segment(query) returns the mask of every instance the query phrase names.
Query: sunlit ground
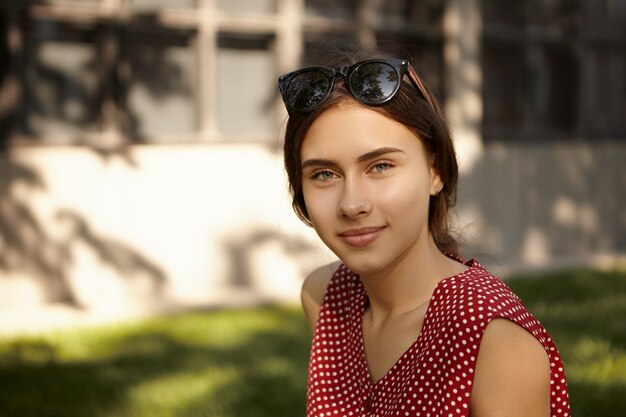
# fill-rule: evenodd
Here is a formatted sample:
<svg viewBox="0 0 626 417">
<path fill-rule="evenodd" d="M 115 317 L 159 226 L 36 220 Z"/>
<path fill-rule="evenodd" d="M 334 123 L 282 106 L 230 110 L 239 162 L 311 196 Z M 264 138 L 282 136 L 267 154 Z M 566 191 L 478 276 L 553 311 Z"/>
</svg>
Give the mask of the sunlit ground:
<svg viewBox="0 0 626 417">
<path fill-rule="evenodd" d="M 178 417 L 303 416 L 309 334 L 304 318 L 297 307 L 267 307 L 246 310 L 198 312 L 129 324 L 63 332 L 42 336 L 0 341 L 0 417 L 37 416 Z M 508 280 L 510 284 L 555 338 L 563 356 L 569 381 L 575 417 L 626 416 L 626 271 L 600 272 L 577 271 L 534 278 Z"/>
</svg>

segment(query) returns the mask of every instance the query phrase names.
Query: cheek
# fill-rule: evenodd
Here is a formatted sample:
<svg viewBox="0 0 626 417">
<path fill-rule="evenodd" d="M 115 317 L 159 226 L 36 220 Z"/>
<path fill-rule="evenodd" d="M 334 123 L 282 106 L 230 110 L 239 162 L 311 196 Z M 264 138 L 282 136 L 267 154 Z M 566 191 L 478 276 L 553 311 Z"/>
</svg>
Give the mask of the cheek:
<svg viewBox="0 0 626 417">
<path fill-rule="evenodd" d="M 380 192 L 377 196 L 377 206 L 389 214 L 395 213 L 395 217 L 405 218 L 405 220 L 409 220 L 419 214 L 421 214 L 428 210 L 429 202 L 429 193 L 420 188 L 414 186 L 406 188 L 394 187 L 389 187 Z"/>
<path fill-rule="evenodd" d="M 430 196 L 430 189 L 431 187 L 429 174 L 421 170 L 412 170 L 400 176 L 395 177 L 393 181 L 389 181 L 377 191 L 377 195 L 388 200 L 403 201 L 411 201 L 414 205 L 416 201 L 428 201 Z"/>
<path fill-rule="evenodd" d="M 430 196 L 430 180 L 429 175 L 421 171 L 413 171 L 386 184 L 377 191 L 377 201 L 390 209 L 400 210 L 405 209 L 414 211 L 419 210 L 423 207 L 428 207 Z"/>
<path fill-rule="evenodd" d="M 302 190 L 306 208 L 309 216 L 315 228 L 323 227 L 324 221 L 334 214 L 333 205 L 334 199 L 332 194 L 329 190 L 312 187 L 306 187 L 304 184 Z"/>
</svg>

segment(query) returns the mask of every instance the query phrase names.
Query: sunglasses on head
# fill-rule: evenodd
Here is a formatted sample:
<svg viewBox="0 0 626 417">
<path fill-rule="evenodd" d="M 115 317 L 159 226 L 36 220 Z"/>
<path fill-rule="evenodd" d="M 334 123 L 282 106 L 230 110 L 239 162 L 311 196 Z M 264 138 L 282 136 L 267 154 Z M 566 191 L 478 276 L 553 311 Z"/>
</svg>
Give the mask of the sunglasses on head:
<svg viewBox="0 0 626 417">
<path fill-rule="evenodd" d="M 402 80 L 405 74 L 409 76 L 410 80 L 417 90 L 435 112 L 437 111 L 424 85 L 415 71 L 406 60 L 398 59 L 371 59 L 355 63 L 353 65 L 334 68 L 322 67 L 306 67 L 280 76 L 278 82 L 281 95 L 289 112 L 304 113 L 312 111 L 330 95 L 333 90 L 335 79 L 339 76 L 343 77 L 347 89 L 354 98 L 363 103 L 372 106 L 381 105 L 391 100 L 400 89 Z"/>
</svg>

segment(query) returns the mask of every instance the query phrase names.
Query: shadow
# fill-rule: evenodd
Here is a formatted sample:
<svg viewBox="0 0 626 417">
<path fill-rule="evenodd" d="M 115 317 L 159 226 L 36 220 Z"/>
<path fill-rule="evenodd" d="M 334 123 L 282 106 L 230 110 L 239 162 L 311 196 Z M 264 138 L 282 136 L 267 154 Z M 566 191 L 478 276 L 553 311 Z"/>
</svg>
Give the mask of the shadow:
<svg viewBox="0 0 626 417">
<path fill-rule="evenodd" d="M 12 78 L 12 61 L 8 43 L 6 40 L 8 37 L 10 16 L 6 13 L 2 13 L 0 8 L 0 64 L 0 93 L 0 151 L 6 147 L 6 138 L 10 136 L 14 127 L 15 115 L 15 99 L 11 93 L 14 86 L 14 82 Z"/>
<path fill-rule="evenodd" d="M 61 335 L 58 339 L 34 338 L 0 342 L 0 389 L 3 394 L 0 415 L 34 415 L 45 417 L 172 415 L 183 417 L 211 416 L 224 417 L 258 417 L 304 415 L 307 364 L 311 338 L 304 316 L 299 310 L 265 306 L 259 309 L 188 313 L 166 317 L 125 328 L 100 328 Z M 536 279 L 517 276 L 507 282 L 554 337 L 565 362 L 574 417 L 611 417 L 625 414 L 624 383 L 616 361 L 612 368 L 602 370 L 610 375 L 600 375 L 594 361 L 626 357 L 626 327 L 620 317 L 625 317 L 626 271 L 602 272 L 579 270 L 546 275 Z M 580 344 L 586 340 L 604 341 L 608 347 L 594 356 L 580 350 Z"/>
<path fill-rule="evenodd" d="M 168 99 L 178 98 L 190 103 L 196 101 L 194 85 L 196 56 L 190 53 L 195 31 L 164 26 L 156 13 L 135 13 L 129 18 L 116 18 L 102 17 L 92 21 L 77 22 L 37 18 L 30 14 L 30 7 L 43 2 L 29 1 L 9 1 L 0 3 L 0 119 L 0 142 L 5 146 L 15 137 L 34 143 L 59 143 L 86 146 L 105 161 L 118 157 L 132 166 L 136 165 L 131 153 L 130 143 L 147 143 L 151 137 L 162 133 L 159 129 L 170 126 L 192 133 L 196 127 L 178 124 L 178 114 L 158 112 L 158 104 Z M 164 117 L 169 121 L 158 124 L 158 129 L 150 128 L 148 122 Z M 3 101 L 3 95 L 11 98 L 11 102 Z M 133 98 L 131 91 L 139 91 Z"/>
<path fill-rule="evenodd" d="M 487 144 L 479 161 L 460 179 L 459 212 L 467 211 L 476 223 L 469 227 L 480 232 L 464 242 L 468 253 L 487 253 L 513 269 L 520 266 L 533 267 L 590 262 L 589 256 L 600 253 L 623 253 L 626 249 L 626 176 L 621 175 L 621 167 L 626 156 L 626 146 L 619 141 L 606 141 L 591 143 L 568 141 L 545 143 L 534 142 L 526 143 L 512 142 Z"/>
<path fill-rule="evenodd" d="M 100 105 L 97 99 L 97 92 L 90 88 L 78 77 L 73 77 L 65 71 L 54 66 L 45 64 L 42 60 L 44 42 L 49 39 L 31 39 L 27 37 L 24 51 L 26 62 L 27 72 L 23 75 L 24 97 L 24 105 L 28 109 L 25 118 L 21 122 L 25 134 L 38 140 L 42 140 L 44 136 L 49 134 L 40 129 L 33 126 L 30 119 L 47 118 L 57 120 L 71 126 L 79 132 L 95 129 Z M 94 70 L 98 67 L 94 59 L 97 54 L 93 53 L 93 58 L 76 69 L 76 74 L 90 74 L 95 78 Z M 77 43 L 93 41 L 88 35 L 72 42 Z M 80 103 L 80 107 L 70 105 L 74 103 Z"/>
<path fill-rule="evenodd" d="M 481 114 L 470 106 L 463 107 L 462 122 L 483 133 L 484 153 L 470 172 L 461 179 L 459 200 L 461 208 L 478 217 L 477 232 L 467 243 L 469 253 L 488 253 L 499 263 L 508 265 L 509 269 L 590 263 L 592 254 L 623 254 L 626 250 L 626 177 L 622 174 L 626 150 L 624 143 L 623 116 L 613 131 L 595 132 L 592 126 L 606 123 L 612 112 L 604 106 L 619 109 L 624 95 L 620 89 L 607 87 L 602 99 L 592 105 L 599 79 L 611 86 L 612 78 L 605 70 L 610 65 L 593 63 L 591 50 L 580 56 L 576 41 L 580 31 L 598 30 L 607 25 L 589 20 L 579 2 L 568 0 L 551 2 L 524 2 L 509 6 L 497 1 L 483 2 L 482 86 L 472 83 L 471 71 L 461 69 L 458 81 L 463 88 L 477 91 L 482 96 L 482 121 L 471 115 Z M 544 45 L 524 46 L 505 35 L 513 26 L 556 30 L 571 37 L 572 43 L 562 40 Z M 459 62 L 472 61 L 472 51 L 461 45 Z M 608 7 L 598 2 L 588 12 L 594 14 Z"/>
<path fill-rule="evenodd" d="M 315 248 L 304 239 L 296 236 L 288 236 L 280 233 L 274 230 L 269 229 L 267 230 L 258 230 L 248 233 L 242 238 L 228 238 L 221 244 L 226 248 L 232 269 L 229 280 L 229 284 L 241 288 L 246 288 L 253 287 L 252 271 L 254 270 L 254 265 L 251 265 L 250 255 L 254 250 L 267 243 L 274 242 L 279 242 L 285 253 L 294 256 L 303 256 L 312 252 Z M 302 273 L 308 272 L 307 266 L 300 263 L 302 269 Z"/>
<path fill-rule="evenodd" d="M 20 272 L 36 279 L 50 302 L 58 302 L 77 307 L 81 307 L 68 280 L 67 267 L 71 261 L 71 257 L 67 247 L 55 241 L 50 237 L 38 218 L 34 215 L 27 201 L 14 197 L 14 189 L 24 188 L 34 191 L 45 190 L 46 186 L 44 181 L 36 171 L 28 167 L 0 157 L 0 237 L 3 247 L 0 253 L 0 270 L 11 273 Z"/>
<path fill-rule="evenodd" d="M 42 1 L 1 1 L 0 8 L 0 271 L 0 280 L 10 279 L 11 275 L 25 276 L 35 281 L 49 303 L 59 303 L 82 309 L 81 303 L 71 284 L 71 268 L 75 262 L 72 245 L 82 244 L 105 266 L 110 267 L 128 281 L 138 277 L 148 277 L 155 294 L 160 295 L 167 278 L 159 266 L 131 246 L 99 234 L 84 215 L 71 209 L 59 210 L 55 217 L 45 219 L 35 211 L 33 195 L 49 192 L 44 175 L 33 166 L 14 158 L 10 142 L 16 135 L 25 136 L 30 143 L 54 141 L 54 135 L 69 135 L 70 144 L 85 146 L 106 162 L 116 157 L 129 166 L 138 168 L 131 146 L 131 141 L 140 142 L 147 140 L 143 135 L 140 110 L 128 105 L 126 93 L 133 87 L 140 86 L 157 102 L 175 94 L 189 96 L 194 92 L 180 64 L 170 59 L 169 45 L 179 46 L 190 38 L 188 31 L 168 30 L 160 26 L 157 15 L 134 16 L 132 21 L 100 19 L 95 22 L 68 22 L 35 18 L 29 14 L 29 7 Z M 127 136 L 113 143 L 96 142 L 94 137 L 107 139 L 106 135 L 93 136 L 94 132 L 108 132 L 113 127 Z M 69 235 L 60 236 L 55 232 L 64 227 L 69 230 Z M 58 125 L 72 128 L 67 133 Z"/>
<path fill-rule="evenodd" d="M 62 210 L 57 213 L 55 221 L 48 223 L 39 218 L 32 209 L 28 194 L 46 192 L 46 182 L 35 169 L 0 155 L 0 242 L 2 246 L 0 253 L 0 272 L 22 275 L 36 280 L 49 303 L 59 303 L 78 308 L 82 307 L 70 280 L 73 261 L 72 246 L 79 243 L 83 244 L 106 266 L 113 268 L 119 275 L 128 280 L 138 276 L 148 276 L 156 294 L 161 294 L 161 290 L 166 281 L 166 275 L 155 263 L 128 245 L 103 236 L 95 232 L 87 220 L 81 215 L 70 210 Z M 49 232 L 50 227 L 64 227 L 70 232 L 64 237 L 52 236 Z M 6 276 L 0 276 L 0 280 L 11 279 Z"/>
<path fill-rule="evenodd" d="M 623 415 L 626 410 L 626 398 L 623 393 L 626 392 L 626 384 L 621 383 L 602 385 L 598 384 L 574 382 L 569 384 L 570 397 L 572 400 L 572 417 L 589 417 L 606 416 L 604 417 Z"/>
<path fill-rule="evenodd" d="M 97 234 L 86 221 L 78 214 L 69 210 L 60 210 L 55 217 L 60 221 L 67 224 L 72 231 L 70 236 L 66 243 L 67 248 L 80 242 L 90 248 L 102 264 L 110 266 L 116 270 L 120 275 L 129 279 L 144 274 L 149 277 L 156 295 L 162 295 L 164 285 L 168 279 L 156 263 L 150 260 L 133 248 L 126 244 Z"/>
<path fill-rule="evenodd" d="M 106 350 L 103 354 L 75 361 L 58 361 L 60 354 L 51 342 L 37 340 L 8 343 L 0 357 L 0 387 L 4 398 L 0 405 L 0 415 L 36 415 L 42 417 L 63 416 L 68 417 L 91 416 L 137 416 L 140 409 L 146 415 L 207 416 L 278 416 L 303 415 L 309 336 L 305 320 L 300 312 L 274 308 L 228 313 L 228 321 L 233 327 L 226 331 L 219 324 L 220 318 L 211 319 L 211 315 L 162 318 L 159 325 L 148 325 L 131 333 L 107 334 L 99 340 Z M 246 325 L 254 314 L 261 319 L 255 328 Z M 179 328 L 193 329 L 195 336 L 179 332 Z"/>
<path fill-rule="evenodd" d="M 514 276 L 506 282 L 525 303 L 528 309 L 539 317 L 544 325 L 549 329 L 555 329 L 553 336 L 557 339 L 575 340 L 583 336 L 601 339 L 622 350 L 626 350 L 626 322 L 616 319 L 620 317 L 626 317 L 626 272 L 620 271 L 601 272 L 586 270 L 577 270 L 555 273 L 534 278 Z"/>
<path fill-rule="evenodd" d="M 590 417 L 626 415 L 626 399 L 623 394 L 626 387 L 623 376 L 626 353 L 626 323 L 621 318 L 626 316 L 626 270 L 616 270 L 604 272 L 585 270 L 575 270 L 549 274 L 538 277 L 514 276 L 506 282 L 523 301 L 526 306 L 546 328 L 556 342 L 564 362 L 570 393 L 573 417 Z"/>
<path fill-rule="evenodd" d="M 195 30 L 167 27 L 162 25 L 157 13 L 134 14 L 133 18 L 129 23 L 118 22 L 112 27 L 113 41 L 119 48 L 112 84 L 116 92 L 116 103 L 123 118 L 119 123 L 125 135 L 135 142 L 147 142 L 150 134 L 158 134 L 158 132 L 150 132 L 145 125 L 148 115 L 141 115 L 146 109 L 138 109 L 130 98 L 130 92 L 134 89 L 146 91 L 152 100 L 161 101 L 175 97 L 193 101 L 196 93 L 193 65 L 186 67 L 174 57 L 186 48 L 191 48 L 195 34 Z M 151 102 L 142 105 L 152 106 Z M 172 120 L 172 116 L 161 114 L 168 117 Z"/>
</svg>

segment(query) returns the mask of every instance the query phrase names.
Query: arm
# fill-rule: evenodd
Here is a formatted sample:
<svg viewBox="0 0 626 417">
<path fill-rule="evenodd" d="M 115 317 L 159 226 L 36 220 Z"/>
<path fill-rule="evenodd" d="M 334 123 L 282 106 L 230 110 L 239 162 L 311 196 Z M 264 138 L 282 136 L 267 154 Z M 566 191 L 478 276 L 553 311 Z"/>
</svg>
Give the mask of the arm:
<svg viewBox="0 0 626 417">
<path fill-rule="evenodd" d="M 332 275 L 339 265 L 339 262 L 335 262 L 330 264 L 320 267 L 313 271 L 305 280 L 302 287 L 301 298 L 303 308 L 311 329 L 314 329 L 322 304 L 326 288 L 332 276 Z"/>
<path fill-rule="evenodd" d="M 475 417 L 548 417 L 550 413 L 550 363 L 545 349 L 533 336 L 517 324 L 505 319 L 495 319 L 487 326 L 481 343 L 476 365 L 475 376 L 470 406 L 470 416 Z"/>
</svg>

